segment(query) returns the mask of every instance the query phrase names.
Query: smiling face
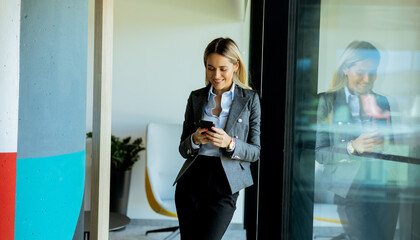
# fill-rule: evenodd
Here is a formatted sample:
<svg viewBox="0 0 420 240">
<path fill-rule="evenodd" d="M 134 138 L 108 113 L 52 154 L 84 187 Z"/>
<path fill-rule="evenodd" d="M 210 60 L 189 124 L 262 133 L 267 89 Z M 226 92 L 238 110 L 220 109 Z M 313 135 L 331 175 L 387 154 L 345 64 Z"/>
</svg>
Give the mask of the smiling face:
<svg viewBox="0 0 420 240">
<path fill-rule="evenodd" d="M 212 53 L 207 57 L 206 66 L 206 77 L 212 85 L 214 89 L 214 93 L 218 95 L 224 92 L 229 91 L 233 83 L 234 72 L 238 70 L 239 64 L 233 64 L 230 59 L 216 53 Z"/>
<path fill-rule="evenodd" d="M 374 83 L 376 79 L 378 63 L 373 60 L 367 59 L 355 63 L 355 64 L 348 68 L 344 68 L 344 72 L 347 76 L 348 82 L 347 86 L 351 91 L 356 92 L 360 94 L 368 93 L 372 90 Z"/>
</svg>

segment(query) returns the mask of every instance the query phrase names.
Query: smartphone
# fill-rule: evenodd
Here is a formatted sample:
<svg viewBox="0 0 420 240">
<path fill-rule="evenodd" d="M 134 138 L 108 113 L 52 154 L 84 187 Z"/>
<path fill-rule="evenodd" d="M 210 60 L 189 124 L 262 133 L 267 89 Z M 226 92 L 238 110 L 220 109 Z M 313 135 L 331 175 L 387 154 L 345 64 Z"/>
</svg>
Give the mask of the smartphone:
<svg viewBox="0 0 420 240">
<path fill-rule="evenodd" d="M 199 125 L 200 128 L 207 128 L 209 131 L 214 132 L 216 132 L 211 129 L 211 128 L 215 126 L 214 125 L 213 122 L 204 120 L 200 120 Z M 204 133 L 205 132 L 201 133 L 204 134 Z"/>
</svg>

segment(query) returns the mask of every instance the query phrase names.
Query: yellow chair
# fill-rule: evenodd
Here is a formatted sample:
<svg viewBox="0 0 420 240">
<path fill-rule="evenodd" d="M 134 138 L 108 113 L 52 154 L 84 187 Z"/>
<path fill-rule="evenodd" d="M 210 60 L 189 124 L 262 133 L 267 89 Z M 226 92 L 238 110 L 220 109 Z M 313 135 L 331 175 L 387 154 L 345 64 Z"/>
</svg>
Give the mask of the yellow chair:
<svg viewBox="0 0 420 240">
<path fill-rule="evenodd" d="M 151 208 L 157 213 L 167 216 L 177 218 L 175 203 L 175 187 L 172 186 L 178 172 L 182 165 L 184 160 L 179 153 L 178 148 L 182 131 L 182 125 L 178 124 L 166 124 L 150 123 L 147 128 L 146 143 L 146 166 L 145 179 L 147 199 Z M 172 227 L 147 231 L 146 234 L 154 232 L 161 232 L 172 231 L 173 233 L 164 239 L 171 239 L 179 234 L 179 226 Z"/>
</svg>

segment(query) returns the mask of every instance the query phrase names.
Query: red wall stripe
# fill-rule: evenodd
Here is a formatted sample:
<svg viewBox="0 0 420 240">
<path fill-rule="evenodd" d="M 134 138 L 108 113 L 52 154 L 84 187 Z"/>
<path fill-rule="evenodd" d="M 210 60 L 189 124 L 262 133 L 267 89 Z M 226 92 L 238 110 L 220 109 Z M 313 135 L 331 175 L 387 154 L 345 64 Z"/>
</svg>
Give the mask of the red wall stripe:
<svg viewBox="0 0 420 240">
<path fill-rule="evenodd" d="M 16 181 L 16 161 L 17 153 L 0 153 L 0 213 L 1 211 L 0 220 L 0 240 L 6 240 L 14 239 L 15 208 Z"/>
</svg>

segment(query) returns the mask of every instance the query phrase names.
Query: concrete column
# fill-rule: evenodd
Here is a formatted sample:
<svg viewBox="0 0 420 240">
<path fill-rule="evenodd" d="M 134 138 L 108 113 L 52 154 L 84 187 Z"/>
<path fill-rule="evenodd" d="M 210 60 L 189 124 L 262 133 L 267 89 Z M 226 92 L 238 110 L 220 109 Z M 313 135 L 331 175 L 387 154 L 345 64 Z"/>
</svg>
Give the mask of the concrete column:
<svg viewBox="0 0 420 240">
<path fill-rule="evenodd" d="M 84 188 L 85 162 L 87 50 L 88 1 L 80 0 L 63 1 L 49 0 L 22 0 L 21 16 L 20 68 L 18 137 L 16 184 L 15 239 L 83 239 L 83 208 L 82 204 Z"/>
</svg>

